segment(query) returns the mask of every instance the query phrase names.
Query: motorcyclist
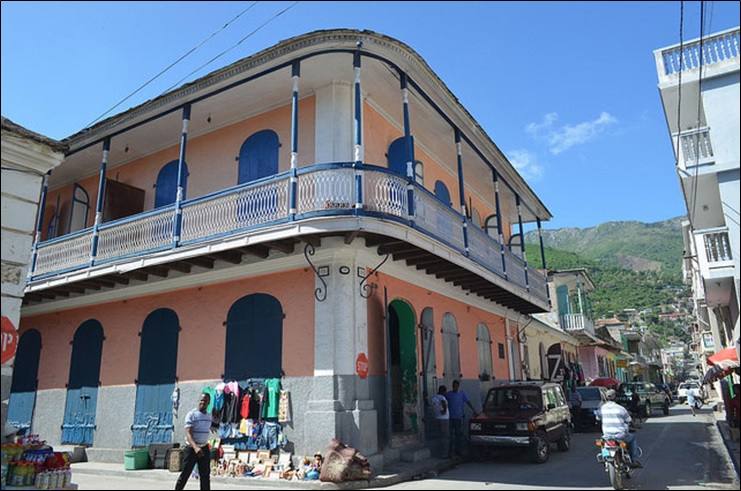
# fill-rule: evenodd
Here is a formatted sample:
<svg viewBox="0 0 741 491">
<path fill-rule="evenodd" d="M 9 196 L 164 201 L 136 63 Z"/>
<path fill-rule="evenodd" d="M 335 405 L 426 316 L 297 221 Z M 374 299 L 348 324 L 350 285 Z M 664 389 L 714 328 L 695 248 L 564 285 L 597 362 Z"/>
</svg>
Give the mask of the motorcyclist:
<svg viewBox="0 0 741 491">
<path fill-rule="evenodd" d="M 634 434 L 629 432 L 631 428 L 638 428 L 625 408 L 615 402 L 616 390 L 610 389 L 606 392 L 607 400 L 598 410 L 602 424 L 602 433 L 604 438 L 614 438 L 619 440 L 626 441 L 631 459 L 631 467 L 636 468 L 643 468 L 642 464 L 638 459 L 638 446 Z"/>
</svg>

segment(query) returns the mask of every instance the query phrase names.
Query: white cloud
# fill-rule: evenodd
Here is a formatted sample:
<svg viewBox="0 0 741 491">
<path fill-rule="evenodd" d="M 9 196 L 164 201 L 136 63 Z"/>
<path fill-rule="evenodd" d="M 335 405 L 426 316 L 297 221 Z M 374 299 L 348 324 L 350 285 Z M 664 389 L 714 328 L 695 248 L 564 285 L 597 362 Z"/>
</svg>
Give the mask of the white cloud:
<svg viewBox="0 0 741 491">
<path fill-rule="evenodd" d="M 602 112 L 598 118 L 594 120 L 581 123 L 575 125 L 555 126 L 559 115 L 556 113 L 549 113 L 545 115 L 541 123 L 531 123 L 526 126 L 525 130 L 536 139 L 545 141 L 548 144 L 550 152 L 555 155 L 563 152 L 576 145 L 586 143 L 602 132 L 608 126 L 618 121 L 608 113 Z"/>
<path fill-rule="evenodd" d="M 537 156 L 526 150 L 515 150 L 508 152 L 509 160 L 525 180 L 536 180 L 543 176 L 544 169 L 537 161 Z"/>
</svg>

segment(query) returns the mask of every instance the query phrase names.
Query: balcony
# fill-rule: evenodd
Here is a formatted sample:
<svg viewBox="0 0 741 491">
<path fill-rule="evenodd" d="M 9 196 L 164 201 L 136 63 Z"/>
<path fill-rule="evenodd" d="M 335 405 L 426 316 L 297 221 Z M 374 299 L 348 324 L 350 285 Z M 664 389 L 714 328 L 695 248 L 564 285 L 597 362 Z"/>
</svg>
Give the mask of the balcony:
<svg viewBox="0 0 741 491">
<path fill-rule="evenodd" d="M 383 244 L 396 259 L 406 258 L 407 263 L 487 298 L 522 311 L 539 312 L 547 310 L 548 295 L 545 277 L 484 232 L 467 222 L 466 218 L 445 204 L 424 188 L 385 168 L 361 164 L 344 163 L 315 165 L 298 169 L 295 179 L 287 172 L 186 201 L 177 210 L 175 204 L 110 222 L 37 244 L 34 249 L 27 291 L 28 302 L 70 295 L 64 288 L 69 283 L 96 277 L 108 283 L 121 280 L 121 273 L 133 273 L 147 267 L 161 267 L 174 261 L 237 251 L 285 240 L 292 241 L 321 233 L 365 233 L 367 245 Z M 451 253 L 440 253 L 446 247 Z M 419 258 L 426 256 L 423 264 Z"/>
<path fill-rule="evenodd" d="M 675 140 L 679 137 L 680 152 L 678 162 L 678 166 L 685 171 L 694 167 L 714 164 L 715 160 L 709 127 L 702 127 L 673 134 L 671 139 Z"/>
<path fill-rule="evenodd" d="M 560 323 L 564 331 L 568 332 L 572 332 L 576 331 L 581 332 L 586 332 L 592 335 L 595 335 L 594 323 L 590 318 L 583 314 L 565 314 L 560 316 Z"/>
<path fill-rule="evenodd" d="M 681 73 L 698 70 L 701 65 L 705 70 L 712 69 L 718 69 L 726 66 L 739 56 L 739 33 L 741 32 L 737 27 L 704 39 L 698 39 L 682 45 L 677 45 L 654 51 L 660 83 L 664 83 L 672 81 Z"/>
</svg>

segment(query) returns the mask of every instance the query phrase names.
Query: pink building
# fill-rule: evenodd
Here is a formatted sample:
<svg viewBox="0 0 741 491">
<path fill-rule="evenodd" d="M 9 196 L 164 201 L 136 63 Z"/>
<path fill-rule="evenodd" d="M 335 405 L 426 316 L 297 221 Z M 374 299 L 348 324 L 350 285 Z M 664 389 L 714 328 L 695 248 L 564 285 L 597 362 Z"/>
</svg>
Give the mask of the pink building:
<svg viewBox="0 0 741 491">
<path fill-rule="evenodd" d="M 324 450 L 333 436 L 357 448 L 377 466 L 397 459 L 405 444 L 424 444 L 432 437 L 423 396 L 458 378 L 480 408 L 479 393 L 495 379 L 522 378 L 517 332 L 524 316 L 550 309 L 545 277 L 528 264 L 522 246 L 523 224 L 549 220 L 551 214 L 494 143 L 420 56 L 402 42 L 369 31 L 327 30 L 290 39 L 69 137 L 67 157 L 48 179 L 20 324 L 22 334 L 11 396 L 11 416 L 54 444 L 86 445 L 89 459 L 120 459 L 120 451 L 157 442 L 183 441 L 183 419 L 203 389 L 236 380 L 242 392 L 278 381 L 292 415 L 264 416 L 265 422 L 276 425 L 298 455 Z M 173 411 L 173 392 L 179 393 L 179 411 Z"/>
</svg>

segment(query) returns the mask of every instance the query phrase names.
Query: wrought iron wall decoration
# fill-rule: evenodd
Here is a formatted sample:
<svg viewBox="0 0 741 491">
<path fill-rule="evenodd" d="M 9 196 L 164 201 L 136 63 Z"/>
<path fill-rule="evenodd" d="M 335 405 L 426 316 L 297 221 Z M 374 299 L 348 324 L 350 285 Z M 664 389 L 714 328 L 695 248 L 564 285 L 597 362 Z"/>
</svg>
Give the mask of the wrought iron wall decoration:
<svg viewBox="0 0 741 491">
<path fill-rule="evenodd" d="M 372 275 L 388 260 L 389 254 L 388 248 L 383 244 L 378 247 L 377 252 L 378 255 L 385 255 L 384 259 L 360 281 L 360 294 L 362 298 L 370 298 L 378 285 L 374 283 L 367 284 L 366 282 L 368 278 Z"/>
<path fill-rule="evenodd" d="M 329 268 L 325 266 L 317 269 L 309 258 L 310 254 L 312 257 L 315 253 L 315 248 L 311 243 L 307 243 L 304 249 L 304 254 L 307 261 L 323 285 L 323 288 L 321 287 L 316 288 L 314 293 L 317 300 L 321 302 L 325 300 L 327 296 L 327 285 L 323 277 L 329 275 Z"/>
</svg>

